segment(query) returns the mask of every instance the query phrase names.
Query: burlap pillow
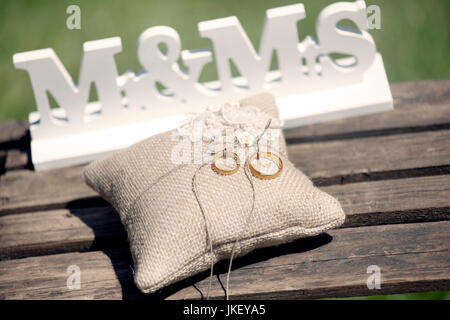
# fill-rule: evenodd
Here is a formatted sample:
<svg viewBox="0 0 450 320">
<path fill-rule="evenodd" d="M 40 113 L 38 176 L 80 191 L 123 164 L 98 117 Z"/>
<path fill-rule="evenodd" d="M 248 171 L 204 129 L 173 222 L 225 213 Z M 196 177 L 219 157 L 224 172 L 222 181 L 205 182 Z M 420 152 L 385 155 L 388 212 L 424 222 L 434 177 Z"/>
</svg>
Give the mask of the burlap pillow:
<svg viewBox="0 0 450 320">
<path fill-rule="evenodd" d="M 280 153 L 284 166 L 280 175 L 272 180 L 253 179 L 253 188 L 249 182 L 245 166 L 233 175 L 222 176 L 211 170 L 211 166 L 204 166 L 195 177 L 198 195 L 203 207 L 204 217 L 193 192 L 193 177 L 199 168 L 199 164 L 177 165 L 171 161 L 171 152 L 176 143 L 171 137 L 171 131 L 144 140 L 105 159 L 90 164 L 84 171 L 85 181 L 119 212 L 121 220 L 127 231 L 134 264 L 134 275 L 136 286 L 145 293 L 151 293 L 165 286 L 210 268 L 210 264 L 229 257 L 234 243 L 239 238 L 238 256 L 257 248 L 271 246 L 291 241 L 303 237 L 316 235 L 326 230 L 340 225 L 344 222 L 345 216 L 337 200 L 313 186 L 312 182 L 287 159 L 284 137 L 280 136 Z M 273 117 L 278 117 L 278 111 L 273 97 L 266 93 L 240 101 L 242 105 L 254 105 Z M 207 227 L 215 249 L 212 255 L 205 232 Z M 251 221 L 245 228 L 247 215 L 254 203 Z"/>
</svg>

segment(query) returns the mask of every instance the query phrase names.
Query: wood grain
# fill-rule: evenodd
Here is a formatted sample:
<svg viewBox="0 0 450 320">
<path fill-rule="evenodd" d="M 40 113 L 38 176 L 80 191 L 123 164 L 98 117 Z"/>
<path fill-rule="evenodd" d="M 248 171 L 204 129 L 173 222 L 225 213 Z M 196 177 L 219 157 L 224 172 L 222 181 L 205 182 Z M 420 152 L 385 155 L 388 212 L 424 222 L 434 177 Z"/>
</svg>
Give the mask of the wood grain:
<svg viewBox="0 0 450 320">
<path fill-rule="evenodd" d="M 294 299 L 367 295 L 450 289 L 449 221 L 450 207 L 450 80 L 395 84 L 391 85 L 395 106 L 395 111 L 318 124 L 286 131 L 290 159 L 327 192 L 339 199 L 347 215 L 344 227 L 322 235 L 273 248 L 261 249 L 235 261 L 230 285 L 232 299 L 267 298 Z M 127 246 L 126 235 L 117 215 L 98 195 L 84 184 L 81 174 L 83 166 L 39 172 L 21 169 L 29 166 L 29 134 L 26 121 L 10 121 L 0 126 L 0 260 L 0 299 L 118 299 L 142 298 L 197 299 L 206 293 L 208 271 L 166 288 L 151 296 L 145 296 L 138 291 L 132 281 L 132 263 Z M 214 298 L 223 299 L 227 264 L 225 260 L 215 267 L 217 273 L 211 293 Z M 366 285 L 368 265 L 379 265 L 382 273 L 381 290 L 368 290 Z M 71 265 L 81 266 L 82 290 L 67 290 L 67 268 Z"/>
<path fill-rule="evenodd" d="M 83 166 L 36 172 L 28 170 L 23 170 L 9 171 L 0 177 L 0 215 L 5 214 L 38 210 L 43 210 L 68 207 L 77 207 L 97 205 L 105 205 L 105 202 L 99 198 L 98 194 L 91 189 L 84 183 L 82 175 Z"/>
<path fill-rule="evenodd" d="M 6 171 L 10 170 L 23 169 L 30 165 L 29 162 L 29 158 L 28 153 L 23 151 L 24 150 L 16 149 L 11 149 L 6 151 L 6 155 L 5 170 Z"/>
<path fill-rule="evenodd" d="M 450 123 L 450 79 L 438 80 L 399 83 L 391 84 L 391 89 L 394 100 L 394 110 L 392 111 L 357 117 L 349 118 L 306 126 L 284 131 L 286 138 L 289 143 L 293 143 L 342 139 L 350 138 L 423 131 L 447 128 L 448 130 Z"/>
<path fill-rule="evenodd" d="M 289 158 L 301 170 L 320 186 L 370 180 L 389 179 L 410 176 L 445 174 L 450 174 L 450 130 L 435 131 L 334 141 L 288 145 Z M 91 205 L 104 205 L 95 192 L 85 185 L 81 174 L 83 167 L 76 167 L 37 172 L 25 170 L 10 171 L 0 177 L 0 215 L 38 210 L 53 209 L 66 207 L 70 208 Z"/>
<path fill-rule="evenodd" d="M 442 290 L 450 290 L 449 221 L 424 223 L 378 226 L 332 230 L 328 233 L 276 247 L 260 249 L 235 261 L 230 283 L 232 299 L 287 298 L 294 299 L 385 294 L 409 291 Z M 131 260 L 125 249 L 116 249 L 103 252 L 71 253 L 4 261 L 0 261 L 0 298 L 9 299 L 104 299 L 143 298 L 132 282 Z M 208 271 L 167 288 L 146 298 L 199 299 L 206 292 Z M 371 265 L 378 265 L 381 269 L 381 290 L 368 290 L 366 284 L 368 276 L 367 267 Z M 81 270 L 81 290 L 69 290 L 66 285 L 68 275 L 67 268 L 71 265 L 78 265 Z M 211 292 L 213 298 L 222 299 L 225 293 L 215 277 Z M 227 266 L 227 261 L 222 261 L 215 268 L 222 282 Z M 194 282 L 200 291 L 191 287 Z"/>
<path fill-rule="evenodd" d="M 30 140 L 30 136 L 28 130 L 28 122 L 20 120 L 10 120 L 0 124 L 0 175 L 9 170 L 28 168 L 31 168 L 31 164 L 29 160 Z"/>
<path fill-rule="evenodd" d="M 288 254 L 246 266 L 247 261 L 239 262 L 238 268 L 233 271 L 230 282 L 231 299 L 295 299 L 373 295 L 450 289 L 450 273 L 449 234 L 436 235 L 450 226 L 448 222 L 426 224 L 394 225 L 345 229 L 330 231 L 329 235 L 333 238 L 330 243 L 307 252 Z M 173 299 L 191 299 L 200 298 L 199 292 L 206 292 L 208 285 L 207 279 L 196 284 L 197 290 L 190 287 L 178 292 L 169 298 Z M 372 265 L 380 267 L 381 275 L 381 290 L 369 290 L 366 285 L 368 277 L 367 268 Z M 224 291 L 217 281 L 210 292 L 213 298 L 223 299 Z M 226 277 L 225 268 L 221 268 L 220 281 L 225 284 Z"/>
<path fill-rule="evenodd" d="M 0 125 L 0 150 L 8 148 L 11 144 L 19 142 L 26 137 L 28 129 L 28 125 L 27 121 L 19 120 L 10 120 L 5 122 Z"/>
<path fill-rule="evenodd" d="M 87 251 L 103 249 L 126 245 L 126 235 L 117 213 L 111 207 L 93 207 L 80 209 L 64 209 L 0 216 L 0 259 L 9 259 L 76 251 Z M 347 216 L 346 221 L 343 227 L 351 227 L 384 224 L 450 220 L 450 180 L 445 176 L 426 177 L 361 183 L 327 187 L 321 188 L 334 196 L 340 201 Z"/>
<path fill-rule="evenodd" d="M 391 86 L 395 102 L 395 111 L 352 118 L 300 128 L 286 132 L 287 141 L 295 142 L 316 141 L 288 145 L 291 160 L 318 184 L 322 186 L 352 182 L 444 174 L 450 174 L 449 156 L 450 152 L 448 124 L 450 124 L 450 80 L 438 80 L 395 84 Z M 105 205 L 84 183 L 81 176 L 82 166 L 35 173 L 29 170 L 12 171 L 0 176 L 0 215 L 19 212 L 89 205 Z M 23 122 L 11 121 L 0 126 L 0 144 L 9 141 L 24 141 L 28 126 Z M 14 168 L 20 168 L 28 158 L 19 148 L 0 152 L 0 172 Z"/>
<path fill-rule="evenodd" d="M 76 251 L 91 251 L 116 247 L 126 246 L 126 234 L 117 213 L 110 207 L 98 207 L 72 210 L 63 209 L 4 216 L 0 217 L 0 259 L 8 259 Z"/>
<path fill-rule="evenodd" d="M 407 176 L 411 176 L 415 170 L 420 172 L 415 174 L 446 174 L 450 173 L 448 166 L 450 162 L 450 130 L 423 132 L 374 137 L 289 145 L 289 158 L 307 175 L 313 178 L 318 185 L 327 185 L 348 182 L 353 182 L 377 179 L 404 177 L 403 171 L 407 171 Z"/>
</svg>

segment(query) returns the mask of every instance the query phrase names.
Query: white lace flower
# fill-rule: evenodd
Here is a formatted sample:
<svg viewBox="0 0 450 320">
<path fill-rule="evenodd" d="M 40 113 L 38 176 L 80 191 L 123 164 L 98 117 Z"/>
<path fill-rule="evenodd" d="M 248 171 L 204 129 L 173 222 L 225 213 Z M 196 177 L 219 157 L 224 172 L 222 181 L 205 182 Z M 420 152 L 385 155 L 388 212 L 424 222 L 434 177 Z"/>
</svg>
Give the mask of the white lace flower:
<svg viewBox="0 0 450 320">
<path fill-rule="evenodd" d="M 212 147 L 217 147 L 216 143 L 218 140 L 222 141 L 223 135 L 232 133 L 233 139 L 236 139 L 241 146 L 252 146 L 258 140 L 273 140 L 276 135 L 268 134 L 267 129 L 280 129 L 284 123 L 280 119 L 272 118 L 255 106 L 249 105 L 241 106 L 239 102 L 229 101 L 222 104 L 211 104 L 207 106 L 205 111 L 200 113 L 191 115 L 188 119 L 182 122 L 177 129 L 179 135 L 187 136 L 194 142 L 202 140 L 209 143 L 213 144 Z"/>
<path fill-rule="evenodd" d="M 253 146 L 254 143 L 257 138 L 257 136 L 250 133 L 251 132 L 240 130 L 242 131 L 237 132 L 236 137 L 238 141 L 241 146 Z"/>
</svg>

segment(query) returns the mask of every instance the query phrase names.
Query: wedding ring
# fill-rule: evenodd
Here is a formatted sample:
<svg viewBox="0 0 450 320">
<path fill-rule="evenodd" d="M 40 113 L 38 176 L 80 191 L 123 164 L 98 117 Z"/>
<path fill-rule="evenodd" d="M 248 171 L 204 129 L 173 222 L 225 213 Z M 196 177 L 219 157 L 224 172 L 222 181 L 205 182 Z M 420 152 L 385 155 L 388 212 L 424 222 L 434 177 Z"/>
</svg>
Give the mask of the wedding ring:
<svg viewBox="0 0 450 320">
<path fill-rule="evenodd" d="M 260 152 L 258 158 L 258 153 L 253 154 L 249 159 L 248 164 L 250 170 L 252 175 L 260 179 L 268 180 L 276 178 L 281 172 L 283 168 L 283 163 L 280 157 L 270 152 Z M 263 172 L 263 169 L 267 169 L 267 164 L 271 163 L 277 167 L 277 171 L 273 173 L 269 172 Z M 259 162 L 259 165 L 253 165 L 254 160 L 255 161 Z M 267 163 L 263 163 L 262 161 L 263 160 Z"/>
<path fill-rule="evenodd" d="M 229 175 L 233 174 L 239 170 L 240 166 L 240 162 L 239 158 L 237 154 L 232 152 L 223 151 L 216 155 L 212 164 L 212 169 L 216 172 L 222 175 Z M 234 167 L 232 168 L 228 168 L 229 163 L 224 163 L 230 160 L 231 159 L 235 160 L 234 161 Z M 219 163 L 222 162 L 221 164 Z"/>
</svg>

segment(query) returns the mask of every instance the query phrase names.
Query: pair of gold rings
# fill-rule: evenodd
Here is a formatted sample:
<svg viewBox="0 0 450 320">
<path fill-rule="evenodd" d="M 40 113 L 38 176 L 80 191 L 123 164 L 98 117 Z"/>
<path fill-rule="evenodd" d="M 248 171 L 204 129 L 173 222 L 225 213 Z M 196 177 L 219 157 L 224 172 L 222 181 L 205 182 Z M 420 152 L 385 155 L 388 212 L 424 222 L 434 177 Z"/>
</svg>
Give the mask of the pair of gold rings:
<svg viewBox="0 0 450 320">
<path fill-rule="evenodd" d="M 275 178 L 279 176 L 283 168 L 283 163 L 280 157 L 270 152 L 262 152 L 260 153 L 255 153 L 249 158 L 248 163 L 249 168 L 252 175 L 260 179 L 266 180 L 270 180 Z M 212 164 L 212 169 L 216 172 L 223 175 L 231 175 L 235 173 L 239 170 L 240 166 L 240 160 L 237 154 L 233 152 L 224 151 L 216 155 Z M 262 160 L 267 161 L 277 166 L 277 171 L 273 173 L 264 173 L 261 166 Z M 219 161 L 225 159 L 230 159 L 230 158 L 234 160 L 234 165 L 230 168 L 221 168 L 218 164 Z"/>
</svg>

